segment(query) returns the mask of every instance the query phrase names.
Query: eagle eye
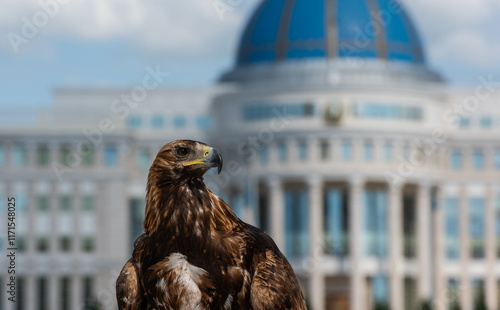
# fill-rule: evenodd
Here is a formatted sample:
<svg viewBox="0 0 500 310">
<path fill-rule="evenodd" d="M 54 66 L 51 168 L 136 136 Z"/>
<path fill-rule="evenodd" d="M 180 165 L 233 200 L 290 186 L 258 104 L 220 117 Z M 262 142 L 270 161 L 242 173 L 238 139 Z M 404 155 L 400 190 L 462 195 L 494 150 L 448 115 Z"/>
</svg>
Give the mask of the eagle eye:
<svg viewBox="0 0 500 310">
<path fill-rule="evenodd" d="M 176 154 L 182 157 L 184 157 L 188 155 L 189 153 L 189 149 L 187 148 L 181 147 L 176 150 Z"/>
</svg>

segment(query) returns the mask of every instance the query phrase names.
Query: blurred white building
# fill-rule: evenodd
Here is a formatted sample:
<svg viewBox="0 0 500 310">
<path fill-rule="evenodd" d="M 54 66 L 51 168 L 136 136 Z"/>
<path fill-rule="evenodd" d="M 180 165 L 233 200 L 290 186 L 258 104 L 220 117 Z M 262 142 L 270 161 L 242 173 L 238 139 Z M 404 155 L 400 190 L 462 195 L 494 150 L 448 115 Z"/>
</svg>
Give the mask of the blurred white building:
<svg viewBox="0 0 500 310">
<path fill-rule="evenodd" d="M 0 135 L 0 201 L 12 196 L 17 198 L 18 290 L 22 303 L 10 304 L 4 289 L 0 309 L 87 309 L 91 300 L 98 299 L 104 309 L 115 309 L 114 280 L 130 253 L 133 240 L 141 232 L 147 169 L 160 147 L 167 141 L 186 137 L 206 141 L 220 150 L 226 163 L 222 175 L 208 177 L 209 186 L 222 195 L 240 217 L 270 233 L 294 266 L 312 309 L 421 309 L 426 302 L 436 309 L 499 309 L 500 301 L 500 141 L 499 85 L 489 76 L 480 77 L 470 88 L 453 89 L 426 64 L 422 45 L 409 16 L 395 0 L 292 0 L 266 0 L 258 8 L 243 33 L 235 68 L 223 76 L 217 85 L 209 89 L 147 90 L 146 85 L 121 90 L 65 89 L 55 91 L 53 109 L 35 121 L 27 119 L 28 124 L 7 122 L 15 118 L 3 113 Z M 2 287 L 6 286 L 6 268 L 1 268 Z M 6 221 L 1 222 L 0 232 L 6 232 Z M 0 209 L 5 216 L 6 202 Z"/>
</svg>

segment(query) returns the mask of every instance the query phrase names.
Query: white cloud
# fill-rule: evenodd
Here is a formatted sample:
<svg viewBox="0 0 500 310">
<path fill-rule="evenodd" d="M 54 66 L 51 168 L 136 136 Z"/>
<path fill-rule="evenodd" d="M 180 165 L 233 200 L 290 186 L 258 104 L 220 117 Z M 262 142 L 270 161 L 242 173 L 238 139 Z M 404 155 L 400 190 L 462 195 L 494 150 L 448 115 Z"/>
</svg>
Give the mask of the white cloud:
<svg viewBox="0 0 500 310">
<path fill-rule="evenodd" d="M 483 68 L 490 68 L 499 59 L 500 51 L 500 46 L 499 42 L 491 42 L 491 38 L 483 36 L 483 34 L 472 31 L 466 31 L 459 33 L 455 33 L 445 37 L 445 39 L 439 44 L 433 45 L 430 50 L 432 55 L 438 59 L 452 61 L 465 65 Z"/>
<path fill-rule="evenodd" d="M 38 34 L 38 38 L 61 37 L 69 37 L 76 40 L 109 40 L 117 38 L 125 40 L 149 53 L 161 54 L 183 61 L 193 59 L 226 63 L 234 58 L 234 53 L 243 25 L 251 11 L 260 0 L 58 0 L 0 0 L 0 48 L 10 48 L 5 34 L 12 31 L 19 33 L 22 26 L 22 17 L 32 18 L 35 13 L 41 10 L 39 2 L 59 1 L 68 3 L 61 6 L 60 10 Z M 488 67 L 493 70 L 498 63 L 500 52 L 500 36 L 496 33 L 500 27 L 500 23 L 497 17 L 500 12 L 500 0 L 403 0 L 406 5 L 418 28 L 425 44 L 429 60 L 434 65 L 446 63 L 458 66 L 465 65 L 478 69 Z M 214 2 L 239 5 L 226 13 L 222 21 L 214 6 Z"/>
<path fill-rule="evenodd" d="M 132 43 L 149 51 L 182 55 L 212 55 L 224 50 L 233 50 L 239 34 L 237 30 L 241 28 L 253 0 L 243 0 L 244 3 L 233 8 L 225 14 L 222 21 L 213 4 L 214 0 L 150 0 L 146 1 L 131 0 L 3 0 L 0 3 L 0 31 L 4 33 L 13 32 L 20 34 L 23 25 L 22 16 L 32 20 L 34 14 L 42 10 L 40 3 L 50 3 L 67 2 L 67 4 L 61 4 L 58 13 L 54 15 L 40 32 L 39 36 L 66 36 L 74 39 L 91 40 L 103 40 L 113 38 L 124 38 Z M 215 0 L 221 2 L 226 0 Z"/>
<path fill-rule="evenodd" d="M 495 33 L 500 27 L 498 16 L 500 12 L 500 2 L 496 0 L 463 0 L 459 1 L 453 0 L 405 0 L 407 6 L 416 23 L 425 44 L 428 57 L 431 63 L 438 66 L 443 63 L 455 66 L 467 67 L 473 70 L 480 70 L 484 69 L 500 71 L 499 63 L 500 47 L 500 37 Z M 452 70 L 456 68 L 448 68 Z"/>
</svg>

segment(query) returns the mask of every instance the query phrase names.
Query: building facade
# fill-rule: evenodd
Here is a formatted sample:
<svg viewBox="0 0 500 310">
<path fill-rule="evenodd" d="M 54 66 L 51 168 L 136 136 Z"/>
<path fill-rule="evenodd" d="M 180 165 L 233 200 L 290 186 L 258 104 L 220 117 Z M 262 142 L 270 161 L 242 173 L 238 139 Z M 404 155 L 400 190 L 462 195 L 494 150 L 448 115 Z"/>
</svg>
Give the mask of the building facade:
<svg viewBox="0 0 500 310">
<path fill-rule="evenodd" d="M 133 240 L 141 233 L 147 171 L 160 146 L 173 139 L 190 138 L 209 142 L 223 153 L 225 165 L 221 175 L 209 174 L 205 182 L 225 199 L 239 217 L 269 233 L 293 265 L 312 309 L 421 309 L 427 303 L 438 309 L 500 309 L 500 141 L 499 87 L 490 76 L 478 77 L 477 85 L 454 90 L 427 65 L 420 38 L 406 11 L 396 1 L 264 0 L 250 20 L 242 36 L 235 67 L 208 89 L 150 89 L 143 85 L 125 89 L 56 89 L 52 110 L 30 117 L 2 113 L 0 128 L 0 212 L 7 219 L 6 197 L 16 197 L 17 303 L 7 302 L 8 293 L 2 289 L 0 309 L 39 310 L 94 309 L 116 309 L 114 281 L 131 252 Z M 1 247 L 7 248 L 7 220 L 0 222 Z M 4 256 L 1 285 L 8 286 L 8 259 Z"/>
<path fill-rule="evenodd" d="M 431 304 L 435 309 L 499 309 L 499 282 L 498 263 L 500 187 L 497 181 L 500 171 L 500 146 L 496 139 L 500 126 L 497 86 L 489 77 L 479 77 L 477 85 L 468 90 L 452 90 L 439 75 L 427 66 L 418 34 L 404 8 L 395 1 L 298 1 L 264 1 L 251 18 L 242 36 L 235 67 L 223 76 L 220 82 L 228 87 L 213 100 L 215 141 L 225 155 L 241 165 L 228 173 L 234 174 L 229 199 L 234 207 L 245 196 L 248 210 L 239 211 L 240 216 L 251 214 L 256 224 L 270 233 L 293 264 L 303 283 L 309 304 L 315 309 L 419 309 Z"/>
</svg>

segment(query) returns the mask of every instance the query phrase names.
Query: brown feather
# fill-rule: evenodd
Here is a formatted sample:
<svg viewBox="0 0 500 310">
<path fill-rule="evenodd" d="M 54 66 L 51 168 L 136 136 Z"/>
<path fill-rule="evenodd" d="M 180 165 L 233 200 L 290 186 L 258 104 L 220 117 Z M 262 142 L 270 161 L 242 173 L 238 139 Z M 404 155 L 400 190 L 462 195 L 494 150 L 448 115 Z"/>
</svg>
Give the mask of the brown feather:
<svg viewBox="0 0 500 310">
<path fill-rule="evenodd" d="M 117 283 L 117 294 L 119 309 L 276 309 L 306 309 L 301 289 L 291 266 L 270 237 L 258 229 L 239 220 L 227 205 L 204 185 L 203 174 L 209 169 L 202 165 L 183 166 L 185 162 L 201 158 L 205 144 L 188 140 L 179 140 L 165 145 L 155 159 L 148 177 L 144 226 L 145 233 L 136 241 L 132 257 L 123 269 Z M 174 151 L 180 147 L 190 148 L 190 155 L 181 159 Z"/>
</svg>

